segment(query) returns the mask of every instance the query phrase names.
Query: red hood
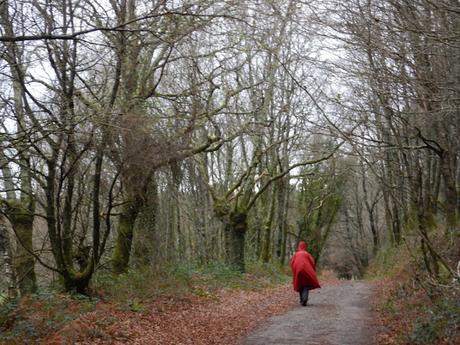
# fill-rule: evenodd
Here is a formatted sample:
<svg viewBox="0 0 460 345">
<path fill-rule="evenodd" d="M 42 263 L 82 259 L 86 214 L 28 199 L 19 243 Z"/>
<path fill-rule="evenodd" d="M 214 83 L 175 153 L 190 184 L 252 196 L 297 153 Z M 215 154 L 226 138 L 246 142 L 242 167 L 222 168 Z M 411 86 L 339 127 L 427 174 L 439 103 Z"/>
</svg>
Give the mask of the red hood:
<svg viewBox="0 0 460 345">
<path fill-rule="evenodd" d="M 300 241 L 298 245 L 297 251 L 306 251 L 306 243 L 304 241 Z"/>
</svg>

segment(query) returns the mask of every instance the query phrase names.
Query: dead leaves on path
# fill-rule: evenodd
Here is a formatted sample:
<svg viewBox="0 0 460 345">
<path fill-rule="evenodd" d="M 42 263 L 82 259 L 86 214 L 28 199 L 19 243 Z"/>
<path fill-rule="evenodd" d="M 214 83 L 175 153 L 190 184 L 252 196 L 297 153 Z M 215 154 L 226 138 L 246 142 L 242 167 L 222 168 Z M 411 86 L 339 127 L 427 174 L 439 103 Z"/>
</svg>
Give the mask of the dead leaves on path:
<svg viewBox="0 0 460 345">
<path fill-rule="evenodd" d="M 142 312 L 123 311 L 112 305 L 101 305 L 93 312 L 86 314 L 63 329 L 57 334 L 47 339 L 43 344 L 133 344 L 184 345 L 188 344 L 199 345 L 224 345 L 236 344 L 240 338 L 270 316 L 282 313 L 295 305 L 296 297 L 290 285 L 254 291 L 248 290 L 236 290 L 224 289 L 219 291 L 211 297 L 203 297 L 191 296 L 184 298 L 171 297 L 158 300 L 149 305 L 145 305 Z"/>
</svg>

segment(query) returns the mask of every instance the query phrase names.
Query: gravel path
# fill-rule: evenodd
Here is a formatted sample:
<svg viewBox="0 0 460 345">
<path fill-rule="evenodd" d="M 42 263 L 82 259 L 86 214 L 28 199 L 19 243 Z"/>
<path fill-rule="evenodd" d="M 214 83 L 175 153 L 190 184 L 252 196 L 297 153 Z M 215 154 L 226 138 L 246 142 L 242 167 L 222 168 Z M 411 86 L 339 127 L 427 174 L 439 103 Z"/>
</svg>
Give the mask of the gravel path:
<svg viewBox="0 0 460 345">
<path fill-rule="evenodd" d="M 319 290 L 315 290 L 310 293 L 309 301 L 306 307 L 299 306 L 283 315 L 270 318 L 266 324 L 248 336 L 240 345 L 374 345 L 375 330 L 372 324 L 372 319 L 369 306 L 373 291 L 372 285 L 366 282 L 358 281 L 345 281 L 335 285 L 328 285 Z"/>
</svg>

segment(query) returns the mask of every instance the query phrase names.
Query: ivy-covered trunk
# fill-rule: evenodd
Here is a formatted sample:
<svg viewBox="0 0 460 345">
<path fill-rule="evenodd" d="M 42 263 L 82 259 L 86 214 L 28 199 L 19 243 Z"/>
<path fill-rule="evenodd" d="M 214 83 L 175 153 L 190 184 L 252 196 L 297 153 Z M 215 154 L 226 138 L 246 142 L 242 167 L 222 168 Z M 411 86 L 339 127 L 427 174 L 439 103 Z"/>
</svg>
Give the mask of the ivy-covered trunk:
<svg viewBox="0 0 460 345">
<path fill-rule="evenodd" d="M 112 258 L 112 268 L 114 273 L 117 274 L 125 273 L 128 269 L 131 250 L 134 231 L 134 227 L 136 219 L 142 206 L 141 199 L 137 197 L 123 206 L 119 217 L 118 232 L 115 246 Z"/>
<path fill-rule="evenodd" d="M 18 287 L 21 295 L 23 295 L 35 292 L 37 288 L 36 277 L 34 267 L 35 261 L 33 255 L 33 223 L 34 217 L 33 210 L 33 206 L 25 206 L 20 202 L 10 202 L 9 205 L 8 215 L 14 231 L 16 239 L 16 249 L 14 254 L 13 263 Z"/>
<path fill-rule="evenodd" d="M 227 263 L 235 268 L 241 272 L 245 272 L 245 250 L 245 237 L 247 229 L 247 212 L 242 212 L 235 211 L 230 214 L 225 222 L 225 226 L 224 227 L 225 231 L 226 247 L 226 255 Z"/>
<path fill-rule="evenodd" d="M 36 291 L 37 286 L 34 266 L 33 247 L 32 243 L 34 214 L 35 210 L 31 178 L 32 171 L 27 140 L 31 133 L 32 128 L 26 120 L 24 105 L 25 94 L 23 88 L 25 81 L 26 70 L 23 58 L 23 46 L 11 41 L 4 46 L 5 50 L 2 56 L 9 68 L 12 78 L 13 104 L 13 118 L 16 123 L 16 133 L 14 139 L 11 143 L 16 156 L 12 159 L 6 154 L 9 144 L 2 138 L 2 148 L 0 152 L 0 168 L 2 172 L 2 183 L 7 197 L 5 201 L 7 207 L 6 214 L 10 221 L 16 236 L 16 251 L 13 258 L 13 265 L 17 279 L 19 290 L 22 295 Z M 0 25 L 4 33 L 11 36 L 15 35 L 12 17 L 9 12 L 9 3 L 3 0 L 0 4 Z M 10 163 L 14 164 L 16 172 L 12 174 Z M 18 199 L 16 190 L 19 184 L 20 194 Z"/>
</svg>

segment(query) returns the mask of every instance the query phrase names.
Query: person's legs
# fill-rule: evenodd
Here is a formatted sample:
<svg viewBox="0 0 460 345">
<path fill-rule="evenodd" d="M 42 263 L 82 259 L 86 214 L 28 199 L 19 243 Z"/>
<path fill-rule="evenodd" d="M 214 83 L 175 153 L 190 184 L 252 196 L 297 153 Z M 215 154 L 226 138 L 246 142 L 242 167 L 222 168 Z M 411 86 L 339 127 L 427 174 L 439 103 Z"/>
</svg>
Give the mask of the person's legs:
<svg viewBox="0 0 460 345">
<path fill-rule="evenodd" d="M 302 287 L 300 291 L 300 303 L 304 306 L 306 306 L 307 302 L 308 302 L 309 288 L 307 287 Z"/>
<path fill-rule="evenodd" d="M 306 287 L 305 288 L 305 297 L 304 302 L 305 300 L 305 305 L 307 305 L 308 300 L 309 296 L 309 292 L 310 288 L 308 286 Z"/>
</svg>

